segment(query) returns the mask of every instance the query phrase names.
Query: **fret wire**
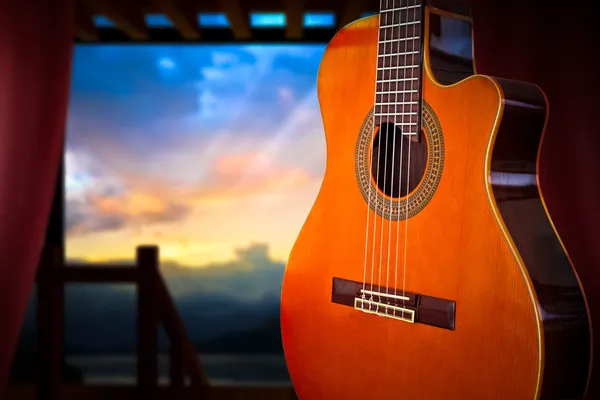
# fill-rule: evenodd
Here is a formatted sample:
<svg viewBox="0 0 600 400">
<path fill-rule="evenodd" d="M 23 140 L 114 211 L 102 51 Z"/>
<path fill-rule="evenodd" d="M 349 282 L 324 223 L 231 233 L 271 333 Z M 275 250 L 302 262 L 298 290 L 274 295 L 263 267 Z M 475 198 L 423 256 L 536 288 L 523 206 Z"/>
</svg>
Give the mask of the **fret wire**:
<svg viewBox="0 0 600 400">
<path fill-rule="evenodd" d="M 417 104 L 420 102 L 416 101 L 399 101 L 401 102 L 393 103 L 399 105 L 404 104 L 408 105 L 413 104 Z M 390 103 L 377 103 L 376 101 L 375 105 L 390 105 Z"/>
<path fill-rule="evenodd" d="M 393 70 L 402 69 L 418 68 L 421 66 L 415 66 L 412 65 L 408 66 L 397 66 L 381 67 L 377 67 L 377 71 Z"/>
<path fill-rule="evenodd" d="M 405 115 L 413 116 L 417 116 L 418 114 L 419 113 L 405 112 L 401 112 L 399 113 L 388 113 L 391 115 L 400 115 L 407 116 Z M 378 115 L 382 115 L 387 113 L 375 113 Z"/>
<path fill-rule="evenodd" d="M 411 51 L 399 53 L 385 54 L 379 55 L 378 57 L 392 56 L 396 55 L 402 56 L 406 55 L 417 54 L 421 52 L 417 50 L 415 51 Z"/>
<path fill-rule="evenodd" d="M 394 79 L 378 80 L 375 82 L 380 83 L 390 82 L 399 81 L 413 81 L 419 79 L 416 77 L 412 77 L 414 78 L 404 78 Z"/>
<path fill-rule="evenodd" d="M 380 11 L 381 13 L 385 13 L 398 11 L 412 9 L 419 8 L 423 6 L 421 5 L 414 5 L 410 6 L 397 8 L 394 8 Z"/>
<path fill-rule="evenodd" d="M 395 122 L 395 125 L 398 125 L 410 127 L 416 127 L 417 125 L 417 123 L 416 122 L 412 123 L 399 122 Z M 383 117 L 388 116 L 388 117 L 392 116 L 396 117 L 397 115 L 398 114 L 390 113 L 383 113 L 381 114 L 376 114 L 376 116 Z"/>
<path fill-rule="evenodd" d="M 385 25 L 380 25 L 379 28 L 391 28 L 404 26 L 408 25 L 421 24 L 421 21 L 407 21 L 409 22 L 397 23 L 399 24 Z"/>
<path fill-rule="evenodd" d="M 376 92 L 376 94 L 381 95 L 389 94 L 406 93 L 415 93 L 419 91 L 415 89 L 413 90 L 393 91 L 380 92 Z"/>
<path fill-rule="evenodd" d="M 379 43 L 383 43 L 398 42 L 407 41 L 411 40 L 420 39 L 420 37 L 409 37 L 407 38 L 390 39 L 384 40 L 380 40 Z"/>
</svg>

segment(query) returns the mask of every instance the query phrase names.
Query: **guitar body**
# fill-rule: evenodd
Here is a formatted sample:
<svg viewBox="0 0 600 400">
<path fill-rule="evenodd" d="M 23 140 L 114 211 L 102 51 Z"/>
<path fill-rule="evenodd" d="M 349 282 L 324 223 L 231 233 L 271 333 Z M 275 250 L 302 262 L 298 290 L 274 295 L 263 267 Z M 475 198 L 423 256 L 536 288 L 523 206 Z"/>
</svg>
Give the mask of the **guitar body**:
<svg viewBox="0 0 600 400">
<path fill-rule="evenodd" d="M 413 146 L 426 149 L 426 171 L 405 200 L 414 196 L 409 219 L 391 220 L 377 213 L 364 195 L 376 178 L 364 179 L 363 159 L 373 145 L 372 114 L 375 85 L 379 18 L 373 15 L 346 26 L 332 39 L 324 54 L 318 77 L 318 90 L 327 144 L 327 165 L 320 192 L 292 250 L 284 277 L 281 302 L 282 337 L 288 369 L 299 400 L 484 399 L 488 400 L 581 399 L 585 393 L 590 373 L 591 330 L 585 298 L 576 274 L 550 220 L 537 183 L 537 160 L 548 113 L 544 93 L 534 85 L 482 76 L 454 64 L 454 74 L 444 72 L 453 61 L 436 59 L 431 32 L 442 18 L 471 23 L 468 15 L 426 6 L 424 14 L 423 138 Z M 415 315 L 413 323 L 357 310 L 355 300 L 363 287 L 406 293 Z"/>
</svg>

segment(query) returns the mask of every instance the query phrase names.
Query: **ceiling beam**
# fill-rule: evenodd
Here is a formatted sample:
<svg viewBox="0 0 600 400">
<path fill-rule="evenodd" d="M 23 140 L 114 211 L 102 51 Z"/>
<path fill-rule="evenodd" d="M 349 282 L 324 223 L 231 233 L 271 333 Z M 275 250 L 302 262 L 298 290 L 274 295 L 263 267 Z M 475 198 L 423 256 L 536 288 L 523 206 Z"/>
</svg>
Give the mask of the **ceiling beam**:
<svg viewBox="0 0 600 400">
<path fill-rule="evenodd" d="M 144 16 L 141 10 L 129 1 L 119 0 L 85 0 L 88 6 L 96 12 L 105 16 L 116 24 L 118 28 L 122 30 L 133 40 L 148 40 L 149 36 L 148 29 L 145 22 Z"/>
<path fill-rule="evenodd" d="M 157 9 L 166 15 L 176 27 L 184 39 L 189 40 L 198 40 L 200 37 L 200 29 L 197 16 L 195 9 L 191 6 L 191 2 L 186 2 L 175 0 L 152 0 Z"/>
<path fill-rule="evenodd" d="M 303 14 L 305 2 L 304 0 L 285 0 L 286 20 L 286 38 L 292 40 L 301 38 L 303 34 Z"/>
<path fill-rule="evenodd" d="M 248 11 L 245 7 L 243 8 L 240 0 L 219 0 L 219 5 L 227 17 L 235 38 L 238 39 L 250 39 L 252 35 L 250 28 L 249 15 Z"/>
<path fill-rule="evenodd" d="M 345 5 L 348 5 L 337 14 L 341 16 L 337 22 L 338 29 L 343 27 L 348 24 L 360 18 L 363 13 L 367 11 L 368 1 L 366 0 L 347 0 Z"/>
<path fill-rule="evenodd" d="M 84 41 L 97 41 L 99 38 L 98 32 L 93 20 L 93 15 L 91 11 L 87 5 L 79 1 L 76 7 L 75 28 L 75 36 Z"/>
</svg>

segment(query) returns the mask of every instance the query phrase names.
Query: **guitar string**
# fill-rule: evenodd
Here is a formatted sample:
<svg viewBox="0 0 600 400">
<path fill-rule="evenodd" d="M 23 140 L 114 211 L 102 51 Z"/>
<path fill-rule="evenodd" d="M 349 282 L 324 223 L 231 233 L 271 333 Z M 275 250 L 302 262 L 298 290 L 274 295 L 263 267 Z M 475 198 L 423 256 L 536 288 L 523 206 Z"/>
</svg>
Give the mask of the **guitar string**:
<svg viewBox="0 0 600 400">
<path fill-rule="evenodd" d="M 396 51 L 392 46 L 392 53 L 396 55 L 396 63 L 395 68 L 390 68 L 389 79 L 396 81 L 396 86 L 394 90 L 394 101 L 393 105 L 394 109 L 394 123 L 393 127 L 394 141 L 392 153 L 392 170 L 390 196 L 390 216 L 389 221 L 388 244 L 387 274 L 386 287 L 386 293 L 388 295 L 390 266 L 390 250 L 392 247 L 392 223 L 394 220 L 394 215 L 393 211 L 394 207 L 394 171 L 396 164 L 396 131 L 398 123 L 398 116 L 403 114 L 398 112 L 398 94 L 400 91 L 401 97 L 401 103 L 404 92 L 398 88 L 399 84 L 401 64 L 400 63 L 400 47 L 402 40 L 401 30 L 402 28 L 401 20 L 399 17 L 397 26 L 398 37 L 396 38 Z M 401 192 L 402 172 L 402 130 L 400 127 L 400 165 L 398 168 L 398 192 Z M 395 276 L 398 277 L 398 230 L 396 227 L 396 247 L 395 251 L 396 259 Z M 396 212 L 395 220 L 398 227 L 400 214 Z M 400 5 L 394 4 L 394 9 L 402 7 L 402 0 L 400 0 Z M 392 19 L 391 29 L 393 34 L 395 25 Z M 394 282 L 394 295 L 397 295 L 396 290 L 396 282 Z M 393 314 L 396 315 L 395 309 Z M 397 277 L 393 280 L 397 281 Z"/>
<path fill-rule="evenodd" d="M 385 129 L 381 130 L 381 126 L 384 126 L 383 117 L 380 121 L 379 138 L 381 144 L 381 136 L 384 132 L 386 137 L 385 142 L 384 170 L 383 179 L 383 185 L 382 192 L 385 193 L 387 178 L 387 168 L 389 136 L 389 125 L 388 121 L 390 116 L 390 109 L 389 100 L 386 102 L 380 100 L 380 109 L 383 110 L 383 107 L 387 107 L 387 111 L 385 113 Z M 377 293 L 381 294 L 382 292 L 381 286 L 382 282 L 383 256 L 383 252 L 385 219 L 382 215 L 381 221 L 380 244 L 378 263 L 378 288 Z M 387 28 L 384 28 L 385 33 L 384 35 L 385 39 L 382 61 L 382 76 L 385 75 L 386 62 L 388 58 L 387 49 L 388 37 L 387 32 Z M 392 30 L 390 42 L 390 53 L 392 52 L 393 44 L 393 32 Z M 389 10 L 389 0 L 386 0 L 386 10 Z M 379 295 L 378 302 L 378 307 L 381 302 L 381 295 Z M 388 18 L 386 13 L 386 19 L 385 26 L 388 26 Z M 381 162 L 380 158 L 378 158 L 378 169 Z M 393 10 L 395 0 L 391 0 Z M 382 202 L 385 203 L 385 197 L 382 195 Z M 388 253 L 389 251 L 389 238 L 388 240 Z M 393 12 L 392 14 L 392 26 L 393 24 Z M 379 56 L 378 58 L 378 67 L 379 65 Z M 384 97 L 383 93 L 380 97 Z M 385 92 L 385 89 L 380 92 Z M 382 204 L 382 209 L 385 207 Z M 386 79 L 380 79 L 384 81 Z M 385 106 L 382 104 L 388 104 Z"/>
<path fill-rule="evenodd" d="M 410 188 L 410 173 L 411 165 L 410 161 L 411 157 L 411 144 L 412 140 L 409 140 L 408 146 L 407 175 L 407 186 L 406 190 L 407 194 L 405 216 L 405 223 L 404 266 L 403 289 L 403 297 L 405 297 L 407 266 L 408 229 L 408 224 L 409 220 L 408 215 L 408 192 Z M 420 99 L 420 69 L 421 60 L 419 56 L 418 64 L 419 64 L 417 83 L 417 93 Z M 416 47 L 416 36 L 417 30 L 415 26 L 413 31 L 412 47 L 414 52 Z M 416 126 L 417 134 L 420 134 L 419 117 L 419 104 L 417 104 L 417 119 Z M 417 4 L 420 0 L 415 0 L 415 6 L 413 9 L 413 20 L 416 20 Z M 420 23 L 419 36 L 420 38 L 422 35 L 422 26 Z M 410 85 L 412 91 L 413 89 L 413 81 L 412 79 Z M 413 65 L 414 63 L 415 56 L 413 53 Z M 403 305 L 405 308 L 405 301 L 403 298 Z M 421 22 L 423 17 L 421 11 Z M 422 5 L 418 8 L 422 10 Z"/>
<path fill-rule="evenodd" d="M 369 179 L 367 201 L 367 209 L 366 224 L 365 239 L 364 260 L 363 283 L 363 288 L 361 298 L 365 301 L 366 297 L 365 293 L 366 289 L 367 265 L 369 242 L 369 228 L 371 204 L 371 187 L 370 178 L 372 175 L 372 144 L 369 144 L 367 151 L 371 154 L 367 158 L 369 165 Z M 376 129 L 375 123 L 376 121 L 376 107 L 375 105 L 377 97 L 377 73 L 375 79 L 375 85 L 374 104 L 372 126 L 373 131 L 372 136 L 373 140 Z M 378 35 L 378 48 L 376 56 L 376 72 L 378 68 L 380 34 L 380 30 L 379 26 L 381 26 L 382 13 L 380 12 L 379 16 Z M 380 11 L 383 5 L 383 0 L 380 0 Z M 364 301 L 360 304 L 364 311 Z M 373 280 L 371 276 L 371 291 L 372 289 L 372 282 Z M 376 215 L 375 211 L 373 214 Z"/>
<path fill-rule="evenodd" d="M 394 177 L 396 153 L 396 135 L 398 111 L 397 112 L 398 102 L 398 94 L 400 57 L 401 29 L 400 21 L 399 20 L 397 33 L 398 37 L 396 42 L 397 46 L 396 51 L 391 45 L 391 53 L 396 55 L 396 65 L 393 67 L 393 58 L 390 58 L 390 62 L 389 77 L 390 83 L 389 87 L 391 87 L 391 80 L 394 79 L 396 84 L 395 86 L 393 108 L 393 120 L 392 131 L 393 137 L 392 158 L 392 170 L 390 180 L 391 183 L 389 208 L 390 212 L 388 227 L 388 249 L 386 275 L 386 295 L 389 294 L 390 259 L 392 236 L 392 223 L 394 219 L 393 207 L 394 191 Z M 392 16 L 392 23 L 389 29 L 392 31 L 392 40 L 394 40 L 394 21 Z M 398 241 L 396 235 L 396 248 L 395 253 L 398 254 Z M 391 303 L 388 296 L 387 298 L 387 304 Z M 394 0 L 393 9 L 397 8 Z M 402 136 L 400 136 L 400 142 L 402 146 Z M 401 168 L 399 172 L 401 178 Z M 388 101 L 391 96 L 388 95 Z M 387 307 L 386 312 L 387 315 Z"/>
<path fill-rule="evenodd" d="M 398 286 L 398 260 L 400 252 L 399 243 L 401 220 L 400 216 L 401 214 L 400 209 L 402 194 L 402 182 L 403 172 L 402 174 L 404 159 L 403 160 L 404 153 L 403 148 L 404 140 L 404 128 L 406 123 L 405 119 L 408 114 L 409 120 L 413 116 L 406 112 L 406 100 L 403 98 L 401 104 L 400 120 L 401 140 L 400 172 L 398 180 L 399 180 L 399 185 L 398 216 L 396 228 L 396 257 L 395 268 L 394 295 L 397 296 L 398 294 L 397 290 Z M 400 41 L 398 47 L 398 54 L 403 53 L 404 58 L 403 62 L 402 93 L 403 96 L 407 93 L 406 86 L 407 72 L 408 68 L 407 61 L 408 46 L 405 40 L 404 50 L 402 53 L 400 49 Z M 406 38 L 408 38 L 409 24 L 406 24 L 405 33 Z M 399 16 L 399 24 L 402 24 L 401 13 Z M 409 22 L 407 17 L 407 23 Z"/>
<path fill-rule="evenodd" d="M 380 106 L 380 121 L 378 133 L 377 168 L 375 183 L 376 199 L 376 203 L 375 208 L 377 209 L 379 205 L 379 178 L 380 170 L 381 150 L 382 122 L 384 114 L 383 111 L 382 106 Z M 377 214 L 375 211 L 374 215 L 373 246 L 371 272 L 371 301 L 373 301 L 373 288 L 375 264 L 375 250 L 377 235 Z M 377 293 L 381 294 L 381 256 L 384 237 L 380 237 L 380 249 L 378 255 L 378 289 Z M 383 61 L 386 58 L 387 32 L 384 32 Z M 379 310 L 379 305 L 381 302 L 381 297 L 379 294 L 377 303 L 376 312 Z M 384 218 L 381 218 L 381 232 L 383 236 L 383 230 Z M 389 9 L 389 0 L 386 0 L 385 10 Z M 386 12 L 384 25 L 387 25 L 388 14 Z M 379 57 L 378 55 L 376 73 L 379 69 Z M 375 101 L 375 110 L 377 110 L 377 101 Z M 378 54 L 379 52 L 379 42 L 378 44 Z M 382 29 L 378 26 L 379 31 Z M 384 84 L 382 83 L 382 89 Z"/>
</svg>

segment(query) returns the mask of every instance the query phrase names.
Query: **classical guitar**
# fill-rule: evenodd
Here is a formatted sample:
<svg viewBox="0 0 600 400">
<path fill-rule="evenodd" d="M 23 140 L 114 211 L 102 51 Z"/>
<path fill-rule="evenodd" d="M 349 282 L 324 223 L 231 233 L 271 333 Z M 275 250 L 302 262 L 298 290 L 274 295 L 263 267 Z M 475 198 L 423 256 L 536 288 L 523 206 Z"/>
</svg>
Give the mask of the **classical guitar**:
<svg viewBox="0 0 600 400">
<path fill-rule="evenodd" d="M 587 391 L 591 361 L 591 328 L 585 296 L 576 273 L 549 216 L 538 182 L 538 158 L 549 112 L 544 91 L 532 84 L 476 74 L 472 47 L 472 19 L 466 7 L 422 0 L 383 0 L 379 14 L 357 20 L 340 30 L 325 49 L 318 76 L 318 93 L 327 143 L 327 166 L 320 191 L 291 252 L 283 282 L 281 302 L 281 327 L 285 356 L 293 386 L 300 400 L 414 400 L 469 399 L 485 400 L 582 399 Z"/>
</svg>

